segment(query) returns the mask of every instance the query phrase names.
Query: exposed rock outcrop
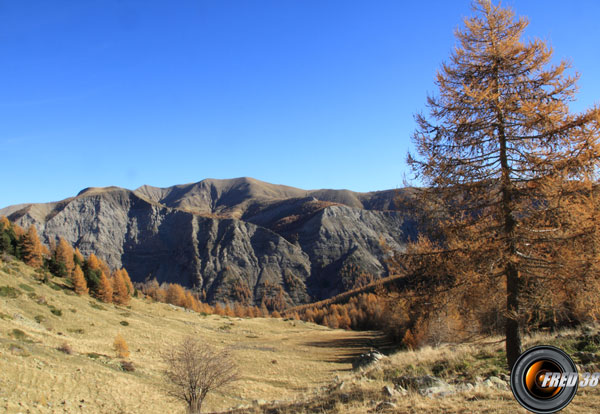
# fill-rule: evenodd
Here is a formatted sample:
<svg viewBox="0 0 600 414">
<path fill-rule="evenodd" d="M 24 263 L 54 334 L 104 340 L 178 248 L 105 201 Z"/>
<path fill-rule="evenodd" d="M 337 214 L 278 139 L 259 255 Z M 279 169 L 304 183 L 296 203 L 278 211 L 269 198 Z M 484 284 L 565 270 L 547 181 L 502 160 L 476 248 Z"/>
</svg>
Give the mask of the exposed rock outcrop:
<svg viewBox="0 0 600 414">
<path fill-rule="evenodd" d="M 55 203 L 13 206 L 0 210 L 0 215 L 5 215 L 22 226 L 35 225 L 46 242 L 62 237 L 79 248 L 84 255 L 95 253 L 104 259 L 113 268 L 125 266 L 135 282 L 155 278 L 159 281 L 175 282 L 206 291 L 209 301 L 238 301 L 259 304 L 263 298 L 278 296 L 288 305 L 305 303 L 313 299 L 326 298 L 352 287 L 357 277 L 364 272 L 379 278 L 388 274 L 380 242 L 384 241 L 394 249 L 401 249 L 408 238 L 417 235 L 413 212 L 379 211 L 375 208 L 390 209 L 397 193 L 393 191 L 373 193 L 355 193 L 345 190 L 322 190 L 310 191 L 270 184 L 247 178 L 231 180 L 205 180 L 198 183 L 161 189 L 147 186 L 132 191 L 115 187 L 85 189 L 75 197 Z"/>
</svg>

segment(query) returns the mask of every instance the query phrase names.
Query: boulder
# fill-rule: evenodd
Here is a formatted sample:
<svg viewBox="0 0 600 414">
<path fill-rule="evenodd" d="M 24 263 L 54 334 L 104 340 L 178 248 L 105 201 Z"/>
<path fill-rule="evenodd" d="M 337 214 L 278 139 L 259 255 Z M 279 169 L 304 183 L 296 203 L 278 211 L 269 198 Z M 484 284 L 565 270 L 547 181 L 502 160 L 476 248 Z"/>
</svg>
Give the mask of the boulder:
<svg viewBox="0 0 600 414">
<path fill-rule="evenodd" d="M 352 365 L 353 369 L 358 370 L 356 369 L 364 368 L 377 363 L 385 357 L 384 355 L 377 351 L 372 351 L 362 354 L 353 361 Z"/>
<path fill-rule="evenodd" d="M 419 392 L 423 396 L 434 398 L 441 398 L 456 393 L 456 390 L 452 386 L 438 378 L 428 375 L 423 376 L 404 376 L 397 378 L 394 382 L 397 390 L 399 387 Z"/>
</svg>

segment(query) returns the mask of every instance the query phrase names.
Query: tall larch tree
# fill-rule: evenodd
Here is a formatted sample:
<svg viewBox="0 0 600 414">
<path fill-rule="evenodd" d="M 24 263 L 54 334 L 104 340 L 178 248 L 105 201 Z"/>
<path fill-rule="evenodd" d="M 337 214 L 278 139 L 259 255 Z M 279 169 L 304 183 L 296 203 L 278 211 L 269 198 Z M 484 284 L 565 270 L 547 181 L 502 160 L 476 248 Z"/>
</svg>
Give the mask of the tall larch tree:
<svg viewBox="0 0 600 414">
<path fill-rule="evenodd" d="M 111 303 L 113 300 L 113 289 L 111 281 L 108 278 L 103 272 L 101 272 L 97 289 L 96 294 L 100 300 L 106 303 Z"/>
<path fill-rule="evenodd" d="M 75 267 L 74 256 L 74 250 L 68 242 L 62 238 L 60 238 L 55 250 L 54 249 L 54 254 L 56 262 L 64 265 L 67 275 L 71 274 Z"/>
<path fill-rule="evenodd" d="M 83 272 L 79 265 L 75 265 L 75 267 L 71 275 L 71 278 L 75 292 L 79 295 L 86 295 L 89 291 L 86 280 L 85 280 Z"/>
<path fill-rule="evenodd" d="M 118 304 L 125 305 L 129 303 L 130 298 L 128 289 L 123 277 L 121 270 L 117 270 L 113 273 L 112 278 L 113 296 L 113 301 Z"/>
<path fill-rule="evenodd" d="M 129 295 L 131 296 L 135 293 L 135 289 L 128 273 L 126 269 L 125 268 L 121 268 L 121 274 L 126 285 L 128 290 Z"/>
<path fill-rule="evenodd" d="M 43 267 L 43 248 L 38 236 L 36 228 L 32 225 L 31 225 L 23 237 L 21 245 L 22 249 L 22 255 L 24 262 L 33 267 L 38 268 Z"/>
<path fill-rule="evenodd" d="M 416 115 L 418 127 L 412 138 L 418 155 L 409 155 L 407 160 L 424 186 L 423 199 L 436 214 L 435 219 L 441 229 L 444 251 L 460 264 L 450 279 L 455 287 L 461 287 L 467 304 L 472 303 L 467 288 L 478 289 L 482 295 L 504 286 L 506 351 L 509 367 L 513 365 L 521 351 L 521 334 L 528 306 L 550 287 L 598 281 L 597 232 L 597 213 L 594 188 L 598 173 L 600 150 L 598 139 L 600 113 L 597 107 L 580 114 L 571 114 L 568 105 L 574 98 L 578 76 L 567 76 L 569 65 L 566 61 L 551 66 L 552 51 L 542 40 L 520 40 L 529 21 L 523 17 L 516 18 L 512 10 L 494 5 L 489 0 L 477 0 L 473 2 L 474 16 L 464 20 L 464 27 L 455 31 L 458 43 L 447 62 L 442 65 L 435 80 L 440 93 L 427 99 L 428 115 Z"/>
</svg>

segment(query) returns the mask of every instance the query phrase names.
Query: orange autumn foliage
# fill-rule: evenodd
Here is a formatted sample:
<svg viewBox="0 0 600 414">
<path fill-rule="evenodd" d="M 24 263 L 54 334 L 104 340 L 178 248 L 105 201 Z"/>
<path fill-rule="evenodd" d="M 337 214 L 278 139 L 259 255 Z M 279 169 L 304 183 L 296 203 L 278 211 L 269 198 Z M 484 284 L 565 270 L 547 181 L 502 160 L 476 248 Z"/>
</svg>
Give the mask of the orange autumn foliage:
<svg viewBox="0 0 600 414">
<path fill-rule="evenodd" d="M 102 271 L 98 287 L 97 295 L 99 299 L 106 303 L 111 303 L 113 300 L 113 288 L 111 283 L 104 273 Z"/>
<path fill-rule="evenodd" d="M 83 295 L 88 293 L 89 291 L 88 287 L 82 271 L 79 265 L 76 265 L 72 273 L 71 278 L 74 288 L 75 292 L 79 295 Z"/>
<path fill-rule="evenodd" d="M 74 258 L 74 252 L 72 247 L 67 241 L 62 238 L 60 238 L 58 243 L 54 252 L 55 258 L 58 263 L 64 264 L 67 274 L 71 274 L 75 267 Z"/>
<path fill-rule="evenodd" d="M 38 236 L 35 226 L 31 225 L 28 230 L 26 234 L 22 237 L 22 249 L 23 259 L 25 263 L 35 268 L 40 268 L 43 264 L 43 248 Z"/>
<path fill-rule="evenodd" d="M 113 272 L 111 279 L 112 279 L 112 284 L 113 292 L 112 297 L 114 302 L 121 305 L 128 305 L 130 298 L 129 293 L 127 285 L 124 280 L 123 275 L 121 270 L 116 270 L 118 271 Z"/>
</svg>

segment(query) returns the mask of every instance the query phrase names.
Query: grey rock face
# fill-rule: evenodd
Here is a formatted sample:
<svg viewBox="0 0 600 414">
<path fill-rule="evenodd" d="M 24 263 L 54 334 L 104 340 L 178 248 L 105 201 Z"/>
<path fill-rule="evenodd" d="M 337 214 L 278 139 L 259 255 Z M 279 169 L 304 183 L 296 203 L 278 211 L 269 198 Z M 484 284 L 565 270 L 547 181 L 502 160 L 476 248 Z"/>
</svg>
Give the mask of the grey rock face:
<svg viewBox="0 0 600 414">
<path fill-rule="evenodd" d="M 310 282 L 311 291 L 322 299 L 340 293 L 353 287 L 354 283 L 362 271 L 378 278 L 387 275 L 388 269 L 383 257 L 384 253 L 380 242 L 385 241 L 389 247 L 395 250 L 402 250 L 413 225 L 397 212 L 387 212 L 371 211 L 343 206 L 332 206 L 324 209 L 298 229 L 298 242 L 311 259 L 312 268 Z"/>
<path fill-rule="evenodd" d="M 388 274 L 380 241 L 384 241 L 393 249 L 401 250 L 408 237 L 416 237 L 416 226 L 410 212 L 375 210 L 392 206 L 396 192 L 356 193 L 344 190 L 327 190 L 307 191 L 244 178 L 232 180 L 206 180 L 199 183 L 161 189 L 145 186 L 134 192 L 116 187 L 85 189 L 76 197 L 54 203 L 13 206 L 0 210 L 0 215 L 5 215 L 22 226 L 35 225 L 45 242 L 63 237 L 85 255 L 94 253 L 105 260 L 112 268 L 126 267 L 134 281 L 143 281 L 150 278 L 205 290 L 210 301 L 245 301 L 256 304 L 283 291 L 283 299 L 289 306 L 331 296 L 351 288 L 361 273 L 369 273 L 377 278 Z"/>
</svg>

